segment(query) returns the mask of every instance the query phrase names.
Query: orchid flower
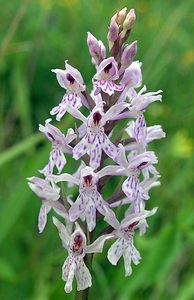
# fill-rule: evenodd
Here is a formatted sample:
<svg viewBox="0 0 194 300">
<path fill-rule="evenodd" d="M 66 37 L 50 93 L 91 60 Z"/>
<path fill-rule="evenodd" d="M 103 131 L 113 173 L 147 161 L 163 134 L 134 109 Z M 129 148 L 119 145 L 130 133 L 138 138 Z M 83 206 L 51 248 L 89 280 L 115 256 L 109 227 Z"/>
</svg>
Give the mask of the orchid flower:
<svg viewBox="0 0 194 300">
<path fill-rule="evenodd" d="M 82 101 L 84 101 L 84 97 L 82 94 L 83 91 L 85 91 L 85 85 L 83 81 L 83 79 L 79 71 L 70 65 L 65 60 L 65 64 L 66 70 L 56 69 L 52 69 L 52 70 L 56 75 L 58 82 L 60 86 L 67 90 L 67 91 L 62 100 L 60 104 L 52 109 L 50 113 L 53 115 L 57 114 L 56 119 L 58 121 L 60 121 L 62 117 L 66 112 L 65 106 L 68 104 L 78 109 L 82 106 Z"/>
<path fill-rule="evenodd" d="M 60 188 L 55 185 L 54 183 L 47 180 L 36 177 L 32 177 L 27 179 L 29 180 L 28 184 L 29 186 L 35 194 L 36 194 L 42 199 L 42 203 L 39 214 L 38 220 L 38 224 L 39 232 L 42 233 L 46 225 L 47 221 L 47 215 L 51 209 L 52 208 L 60 215 L 67 220 L 69 220 L 69 217 L 67 212 L 64 206 L 58 201 L 60 197 Z"/>
<path fill-rule="evenodd" d="M 125 151 L 123 146 L 119 145 L 120 150 L 119 150 L 117 158 L 117 162 L 121 165 L 121 169 L 118 168 L 118 172 L 122 173 L 123 176 L 127 176 L 128 178 L 123 182 L 122 189 L 123 191 L 129 199 L 133 202 L 135 210 L 135 212 L 139 212 L 139 176 L 140 170 L 142 170 L 147 167 L 157 163 L 157 158 L 154 153 L 155 152 L 149 151 L 145 152 L 141 154 L 136 155 L 132 157 L 130 157 L 130 161 L 128 161 L 125 155 Z M 152 169 L 154 173 L 158 174 L 156 170 Z"/>
<path fill-rule="evenodd" d="M 125 131 L 126 131 L 129 136 L 135 140 L 135 142 L 128 145 L 125 145 L 125 150 L 130 151 L 128 150 L 132 151 L 136 150 L 140 152 L 140 153 L 146 151 L 148 144 L 154 140 L 163 138 L 166 136 L 165 133 L 160 125 L 158 125 L 147 127 L 146 124 L 145 117 L 141 113 L 136 120 L 137 121 L 132 121 L 128 123 L 128 126 Z"/>
<path fill-rule="evenodd" d="M 69 128 L 66 137 L 64 135 L 59 129 L 54 126 L 50 124 L 51 119 L 47 119 L 45 122 L 45 126 L 44 126 L 40 124 L 39 126 L 39 130 L 44 133 L 47 138 L 51 141 L 52 145 L 52 150 L 51 150 L 48 164 L 39 172 L 43 173 L 46 176 L 50 174 L 52 174 L 54 166 L 56 165 L 59 174 L 61 172 L 63 168 L 66 163 L 66 159 L 63 153 L 67 153 L 71 154 L 72 152 L 72 147 L 68 145 L 75 139 L 77 135 L 75 134 L 73 129 Z"/>
<path fill-rule="evenodd" d="M 117 147 L 113 144 L 105 133 L 104 127 L 106 123 L 116 116 L 122 111 L 123 111 L 127 104 L 121 104 L 111 107 L 105 114 L 103 110 L 102 103 L 98 103 L 94 108 L 91 113 L 91 115 L 87 118 L 80 112 L 71 107 L 67 107 L 68 112 L 72 114 L 76 118 L 81 120 L 86 126 L 86 134 L 78 144 L 74 147 L 73 152 L 73 158 L 77 160 L 83 156 L 84 154 L 88 153 L 90 157 L 90 166 L 95 169 L 99 167 L 101 159 L 102 154 L 102 150 L 111 158 L 115 161 L 118 151 Z"/>
<path fill-rule="evenodd" d="M 69 212 L 70 221 L 74 222 L 79 218 L 86 219 L 87 226 L 90 232 L 95 228 L 96 224 L 96 210 L 100 212 L 104 216 L 109 210 L 108 205 L 103 199 L 97 189 L 97 185 L 100 178 L 109 174 L 109 167 L 103 169 L 99 172 L 95 173 L 91 167 L 86 167 L 81 169 L 80 179 L 77 178 L 71 175 L 66 173 L 59 175 L 52 175 L 48 177 L 55 182 L 70 182 L 79 186 L 79 194 L 75 202 L 71 206 Z"/>
<path fill-rule="evenodd" d="M 114 57 L 110 57 L 108 58 L 103 60 L 97 68 L 97 72 L 94 77 L 93 80 L 94 85 L 96 89 L 95 90 L 94 94 L 96 95 L 100 93 L 102 89 L 102 91 L 110 96 L 114 94 L 114 91 L 122 91 L 124 87 L 124 85 L 118 85 L 113 82 L 119 78 L 117 62 L 115 61 Z"/>
<path fill-rule="evenodd" d="M 134 243 L 134 229 L 138 227 L 139 222 L 156 213 L 157 208 L 153 208 L 150 212 L 145 210 L 140 213 L 136 213 L 126 216 L 120 224 L 117 220 L 113 212 L 112 215 L 108 214 L 105 219 L 115 230 L 112 232 L 117 240 L 113 244 L 108 251 L 108 259 L 112 265 L 117 265 L 119 259 L 123 256 L 125 268 L 125 276 L 130 276 L 132 272 L 131 263 L 131 259 L 135 265 L 139 264 L 141 257 L 139 251 L 135 248 Z"/>
<path fill-rule="evenodd" d="M 91 275 L 84 261 L 84 256 L 85 258 L 86 253 L 91 253 L 102 252 L 105 241 L 113 237 L 112 234 L 100 236 L 98 239 L 88 246 L 86 244 L 86 236 L 81 228 L 78 223 L 75 223 L 75 231 L 70 236 L 65 226 L 57 219 L 53 216 L 53 223 L 57 228 L 59 232 L 60 238 L 61 238 L 63 247 L 68 251 L 68 256 L 63 265 L 62 270 L 62 279 L 66 282 L 65 286 L 65 290 L 67 293 L 71 292 L 74 276 L 76 277 L 77 285 L 77 289 L 78 291 L 86 289 L 92 285 L 92 280 Z"/>
</svg>

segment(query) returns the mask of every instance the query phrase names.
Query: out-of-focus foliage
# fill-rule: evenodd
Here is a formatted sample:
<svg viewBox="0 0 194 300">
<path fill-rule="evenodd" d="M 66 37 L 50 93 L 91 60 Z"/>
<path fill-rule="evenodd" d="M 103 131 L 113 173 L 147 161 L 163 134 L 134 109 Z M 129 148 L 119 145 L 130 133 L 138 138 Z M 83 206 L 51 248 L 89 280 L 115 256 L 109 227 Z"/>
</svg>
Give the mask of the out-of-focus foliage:
<svg viewBox="0 0 194 300">
<path fill-rule="evenodd" d="M 66 295 L 63 290 L 64 284 L 61 279 L 61 268 L 66 254 L 60 243 L 58 235 L 49 218 L 45 232 L 40 236 L 37 232 L 37 218 L 40 202 L 27 186 L 26 177 L 38 174 L 37 170 L 43 167 L 47 160 L 50 145 L 37 130 L 39 124 L 49 117 L 49 111 L 63 97 L 63 91 L 58 85 L 54 75 L 50 72 L 50 68 L 63 68 L 65 59 L 81 71 L 86 83 L 91 87 L 91 78 L 95 71 L 91 64 L 86 43 L 86 32 L 90 31 L 98 38 L 105 42 L 108 21 L 119 7 L 136 8 L 137 20 L 130 40 L 138 39 L 138 53 L 137 58 L 143 62 L 143 82 L 147 84 L 148 91 L 163 89 L 163 104 L 153 103 L 147 113 L 148 125 L 161 124 L 168 135 L 165 140 L 156 141 L 152 147 L 159 157 L 159 170 L 162 175 L 161 180 L 162 185 L 152 191 L 148 207 L 159 206 L 158 214 L 149 220 L 150 228 L 143 238 L 136 238 L 136 245 L 142 255 L 142 263 L 137 267 L 133 267 L 134 272 L 131 277 L 125 279 L 122 261 L 116 268 L 108 264 L 106 256 L 108 245 L 102 255 L 96 255 L 94 259 L 93 284 L 90 294 L 92 300 L 98 299 L 141 300 L 189 300 L 194 298 L 194 198 L 194 142 L 193 133 L 194 107 L 193 103 L 194 53 L 194 44 L 193 40 L 194 20 L 191 16 L 193 9 L 193 0 L 181 1 L 143 0 L 135 1 L 107 0 L 103 1 L 85 0 L 46 0 L 24 1 L 20 0 L 8 1 L 0 0 L 0 114 L 0 183 L 1 187 L 0 200 L 0 300 L 42 300 L 73 299 L 74 294 Z M 69 125 L 74 126 L 71 119 L 65 117 L 62 123 L 63 128 Z M 71 172 L 70 165 L 65 168 Z M 75 169 L 72 161 L 71 168 Z"/>
</svg>

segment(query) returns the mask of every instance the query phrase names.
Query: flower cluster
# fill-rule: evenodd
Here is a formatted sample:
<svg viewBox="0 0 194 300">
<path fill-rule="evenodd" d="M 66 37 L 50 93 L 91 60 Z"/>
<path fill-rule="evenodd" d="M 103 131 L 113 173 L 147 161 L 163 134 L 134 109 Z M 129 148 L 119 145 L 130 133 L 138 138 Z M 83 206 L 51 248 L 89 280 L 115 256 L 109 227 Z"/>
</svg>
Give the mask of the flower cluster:
<svg viewBox="0 0 194 300">
<path fill-rule="evenodd" d="M 144 112 L 152 102 L 162 99 L 161 91 L 146 93 L 145 85 L 138 91 L 142 84 L 141 62 L 134 60 L 137 50 L 137 42 L 135 41 L 130 44 L 124 44 L 129 36 L 136 18 L 133 8 L 127 13 L 126 7 L 116 13 L 111 19 L 107 37 L 110 54 L 107 58 L 106 49 L 102 41 L 96 39 L 92 34 L 88 33 L 87 42 L 92 61 L 96 71 L 92 80 L 93 90 L 89 92 L 79 71 L 65 61 L 65 70 L 53 69 L 59 84 L 66 92 L 60 103 L 51 110 L 50 115 L 56 115 L 57 122 L 69 114 L 80 123 L 75 130 L 68 128 L 66 135 L 50 123 L 51 119 L 46 120 L 44 126 L 39 124 L 39 130 L 44 133 L 51 143 L 51 150 L 47 164 L 40 172 L 45 178 L 34 177 L 28 178 L 30 187 L 42 200 L 38 224 L 39 232 L 43 231 L 47 222 L 47 214 L 52 210 L 61 217 L 61 221 L 53 216 L 53 223 L 57 227 L 63 246 L 67 251 L 68 255 L 62 268 L 62 278 L 66 282 L 65 289 L 67 293 L 71 292 L 74 276 L 77 283 L 77 290 L 83 290 L 91 286 L 92 280 L 86 260 L 88 253 L 92 254 L 103 251 L 104 243 L 109 240 L 113 242 L 108 251 L 107 258 L 112 265 L 116 265 L 122 256 L 124 260 L 125 275 L 129 276 L 132 272 L 131 261 L 137 266 L 141 258 L 139 251 L 135 248 L 134 239 L 137 230 L 142 236 L 148 227 L 147 218 L 155 214 L 157 208 L 146 210 L 146 203 L 149 198 L 149 191 L 159 184 L 159 174 L 155 167 L 158 161 L 154 152 L 148 150 L 151 141 L 165 137 L 165 134 L 160 125 L 147 127 Z M 111 177 L 114 177 L 118 185 L 109 198 L 105 199 L 103 191 Z M 66 164 L 72 163 L 72 159 L 80 162 L 76 172 L 68 173 L 64 171 Z M 104 229 L 94 241 L 95 229 L 100 219 L 104 221 Z M 129 120 L 121 131 L 119 135 L 114 135 L 122 119 Z M 76 200 L 70 197 L 69 186 L 74 186 L 78 193 Z M 63 192 L 65 188 L 66 198 Z"/>
</svg>

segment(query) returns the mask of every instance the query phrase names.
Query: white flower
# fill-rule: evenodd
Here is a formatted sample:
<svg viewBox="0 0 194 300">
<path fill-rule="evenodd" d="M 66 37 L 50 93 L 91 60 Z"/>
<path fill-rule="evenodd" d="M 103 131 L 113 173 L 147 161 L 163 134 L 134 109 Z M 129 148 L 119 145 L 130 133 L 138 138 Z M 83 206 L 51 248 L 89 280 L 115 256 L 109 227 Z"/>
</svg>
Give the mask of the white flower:
<svg viewBox="0 0 194 300">
<path fill-rule="evenodd" d="M 68 293 L 72 291 L 72 284 L 75 275 L 77 284 L 77 289 L 78 291 L 86 289 L 92 285 L 92 280 L 91 275 L 84 261 L 84 258 L 87 252 L 88 253 L 102 252 L 105 240 L 112 238 L 113 236 L 112 234 L 106 235 L 100 237 L 92 244 L 88 246 L 86 244 L 86 238 L 84 233 L 80 226 L 75 222 L 75 231 L 70 236 L 65 226 L 57 219 L 53 216 L 53 222 L 59 231 L 60 239 L 61 237 L 63 247 L 68 251 L 68 256 L 63 265 L 62 270 L 62 279 L 66 282 L 65 287 L 65 291 Z"/>
<path fill-rule="evenodd" d="M 42 233 L 46 225 L 47 221 L 47 215 L 49 211 L 50 211 L 52 207 L 57 213 L 67 220 L 69 219 L 69 217 L 65 208 L 58 200 L 59 200 L 60 196 L 59 191 L 60 193 L 60 188 L 57 187 L 54 183 L 47 180 L 36 177 L 32 177 L 27 179 L 29 180 L 28 184 L 29 186 L 35 194 L 37 194 L 42 200 L 42 205 L 39 212 L 38 223 L 39 232 Z"/>
<path fill-rule="evenodd" d="M 58 82 L 60 86 L 67 90 L 67 91 L 62 100 L 60 104 L 52 109 L 50 113 L 53 115 L 57 114 L 56 118 L 58 122 L 66 112 L 66 107 L 65 109 L 66 104 L 70 105 L 78 109 L 82 106 L 82 101 L 84 101 L 84 97 L 81 92 L 85 91 L 85 85 L 83 81 L 83 79 L 79 71 L 70 65 L 65 60 L 65 64 L 66 70 L 56 69 L 52 69 L 52 70 L 56 75 Z"/>
<path fill-rule="evenodd" d="M 40 124 L 39 126 L 39 130 L 44 133 L 47 138 L 51 141 L 52 145 L 52 149 L 50 153 L 48 164 L 41 170 L 39 171 L 42 173 L 46 176 L 52 174 L 55 165 L 57 167 L 58 171 L 60 174 L 63 168 L 66 163 L 66 159 L 64 155 L 64 153 L 72 153 L 72 147 L 68 145 L 75 139 L 77 135 L 73 133 L 75 131 L 71 128 L 69 128 L 66 137 L 64 135 L 59 129 L 54 126 L 50 124 L 51 119 L 47 119 L 45 122 L 45 126 L 44 126 Z"/>
<path fill-rule="evenodd" d="M 135 265 L 139 264 L 141 258 L 140 254 L 134 245 L 134 229 L 138 227 L 140 221 L 144 220 L 148 217 L 154 215 L 158 208 L 154 208 L 150 211 L 145 210 L 140 213 L 134 213 L 126 216 L 120 224 L 112 211 L 112 214 L 108 213 L 105 219 L 115 230 L 111 233 L 115 235 L 116 240 L 113 244 L 108 251 L 108 259 L 112 265 L 117 265 L 119 259 L 123 256 L 124 260 L 125 270 L 125 276 L 130 276 L 132 272 L 131 263 L 132 260 Z"/>
</svg>

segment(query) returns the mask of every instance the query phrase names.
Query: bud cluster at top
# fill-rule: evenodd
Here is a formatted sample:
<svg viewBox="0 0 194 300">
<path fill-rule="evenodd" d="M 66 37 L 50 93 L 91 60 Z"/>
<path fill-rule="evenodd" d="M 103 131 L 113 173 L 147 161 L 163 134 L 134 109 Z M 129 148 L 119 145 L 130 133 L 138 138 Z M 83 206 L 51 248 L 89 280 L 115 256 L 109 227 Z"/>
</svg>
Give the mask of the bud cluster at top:
<svg viewBox="0 0 194 300">
<path fill-rule="evenodd" d="M 86 256 L 103 251 L 104 243 L 109 240 L 110 247 L 107 254 L 107 258 L 112 265 L 116 265 L 123 256 L 126 276 L 132 275 L 131 261 L 137 266 L 141 258 L 140 254 L 133 243 L 136 231 L 142 236 L 148 227 L 147 218 L 155 214 L 157 207 L 146 211 L 146 202 L 150 199 L 149 192 L 153 187 L 160 185 L 159 174 L 155 166 L 158 160 L 154 152 L 148 150 L 150 141 L 166 137 L 161 125 L 147 126 L 144 113 L 152 102 L 161 101 L 161 90 L 154 92 L 146 92 L 146 85 L 142 86 L 141 62 L 134 60 L 137 52 L 137 41 L 133 41 L 129 44 L 125 43 L 130 34 L 136 18 L 134 10 L 123 8 L 114 15 L 111 19 L 107 36 L 109 49 L 109 53 L 101 40 L 88 33 L 87 42 L 92 63 L 96 70 L 95 74 L 92 79 L 93 89 L 89 92 L 82 76 L 78 70 L 65 61 L 65 69 L 52 69 L 60 86 L 66 91 L 61 101 L 49 113 L 59 121 L 70 114 L 78 124 L 75 130 L 71 128 L 65 128 L 65 134 L 51 123 L 52 119 L 47 119 L 44 125 L 39 125 L 39 129 L 51 143 L 51 149 L 47 163 L 40 171 L 42 178 L 34 176 L 28 179 L 30 188 L 41 198 L 42 202 L 39 214 L 38 224 L 39 232 L 43 232 L 47 222 L 47 215 L 51 211 L 58 215 L 60 219 L 53 217 L 53 223 L 57 227 L 63 246 L 67 251 L 68 255 L 62 267 L 62 277 L 65 282 L 65 289 L 67 293 L 71 292 L 74 277 L 76 278 L 77 290 L 83 290 L 90 287 L 92 283 L 90 268 L 86 262 Z M 104 188 L 112 176 L 119 178 L 117 187 L 113 190 L 109 198 L 104 197 Z M 65 166 L 71 163 L 72 159 L 80 162 L 76 172 L 65 173 Z M 95 230 L 100 219 L 103 219 L 104 228 L 100 235 L 96 236 Z M 127 120 L 120 133 L 116 137 L 115 130 L 123 119 Z M 70 194 L 70 189 L 74 185 L 78 195 L 74 200 Z"/>
</svg>

